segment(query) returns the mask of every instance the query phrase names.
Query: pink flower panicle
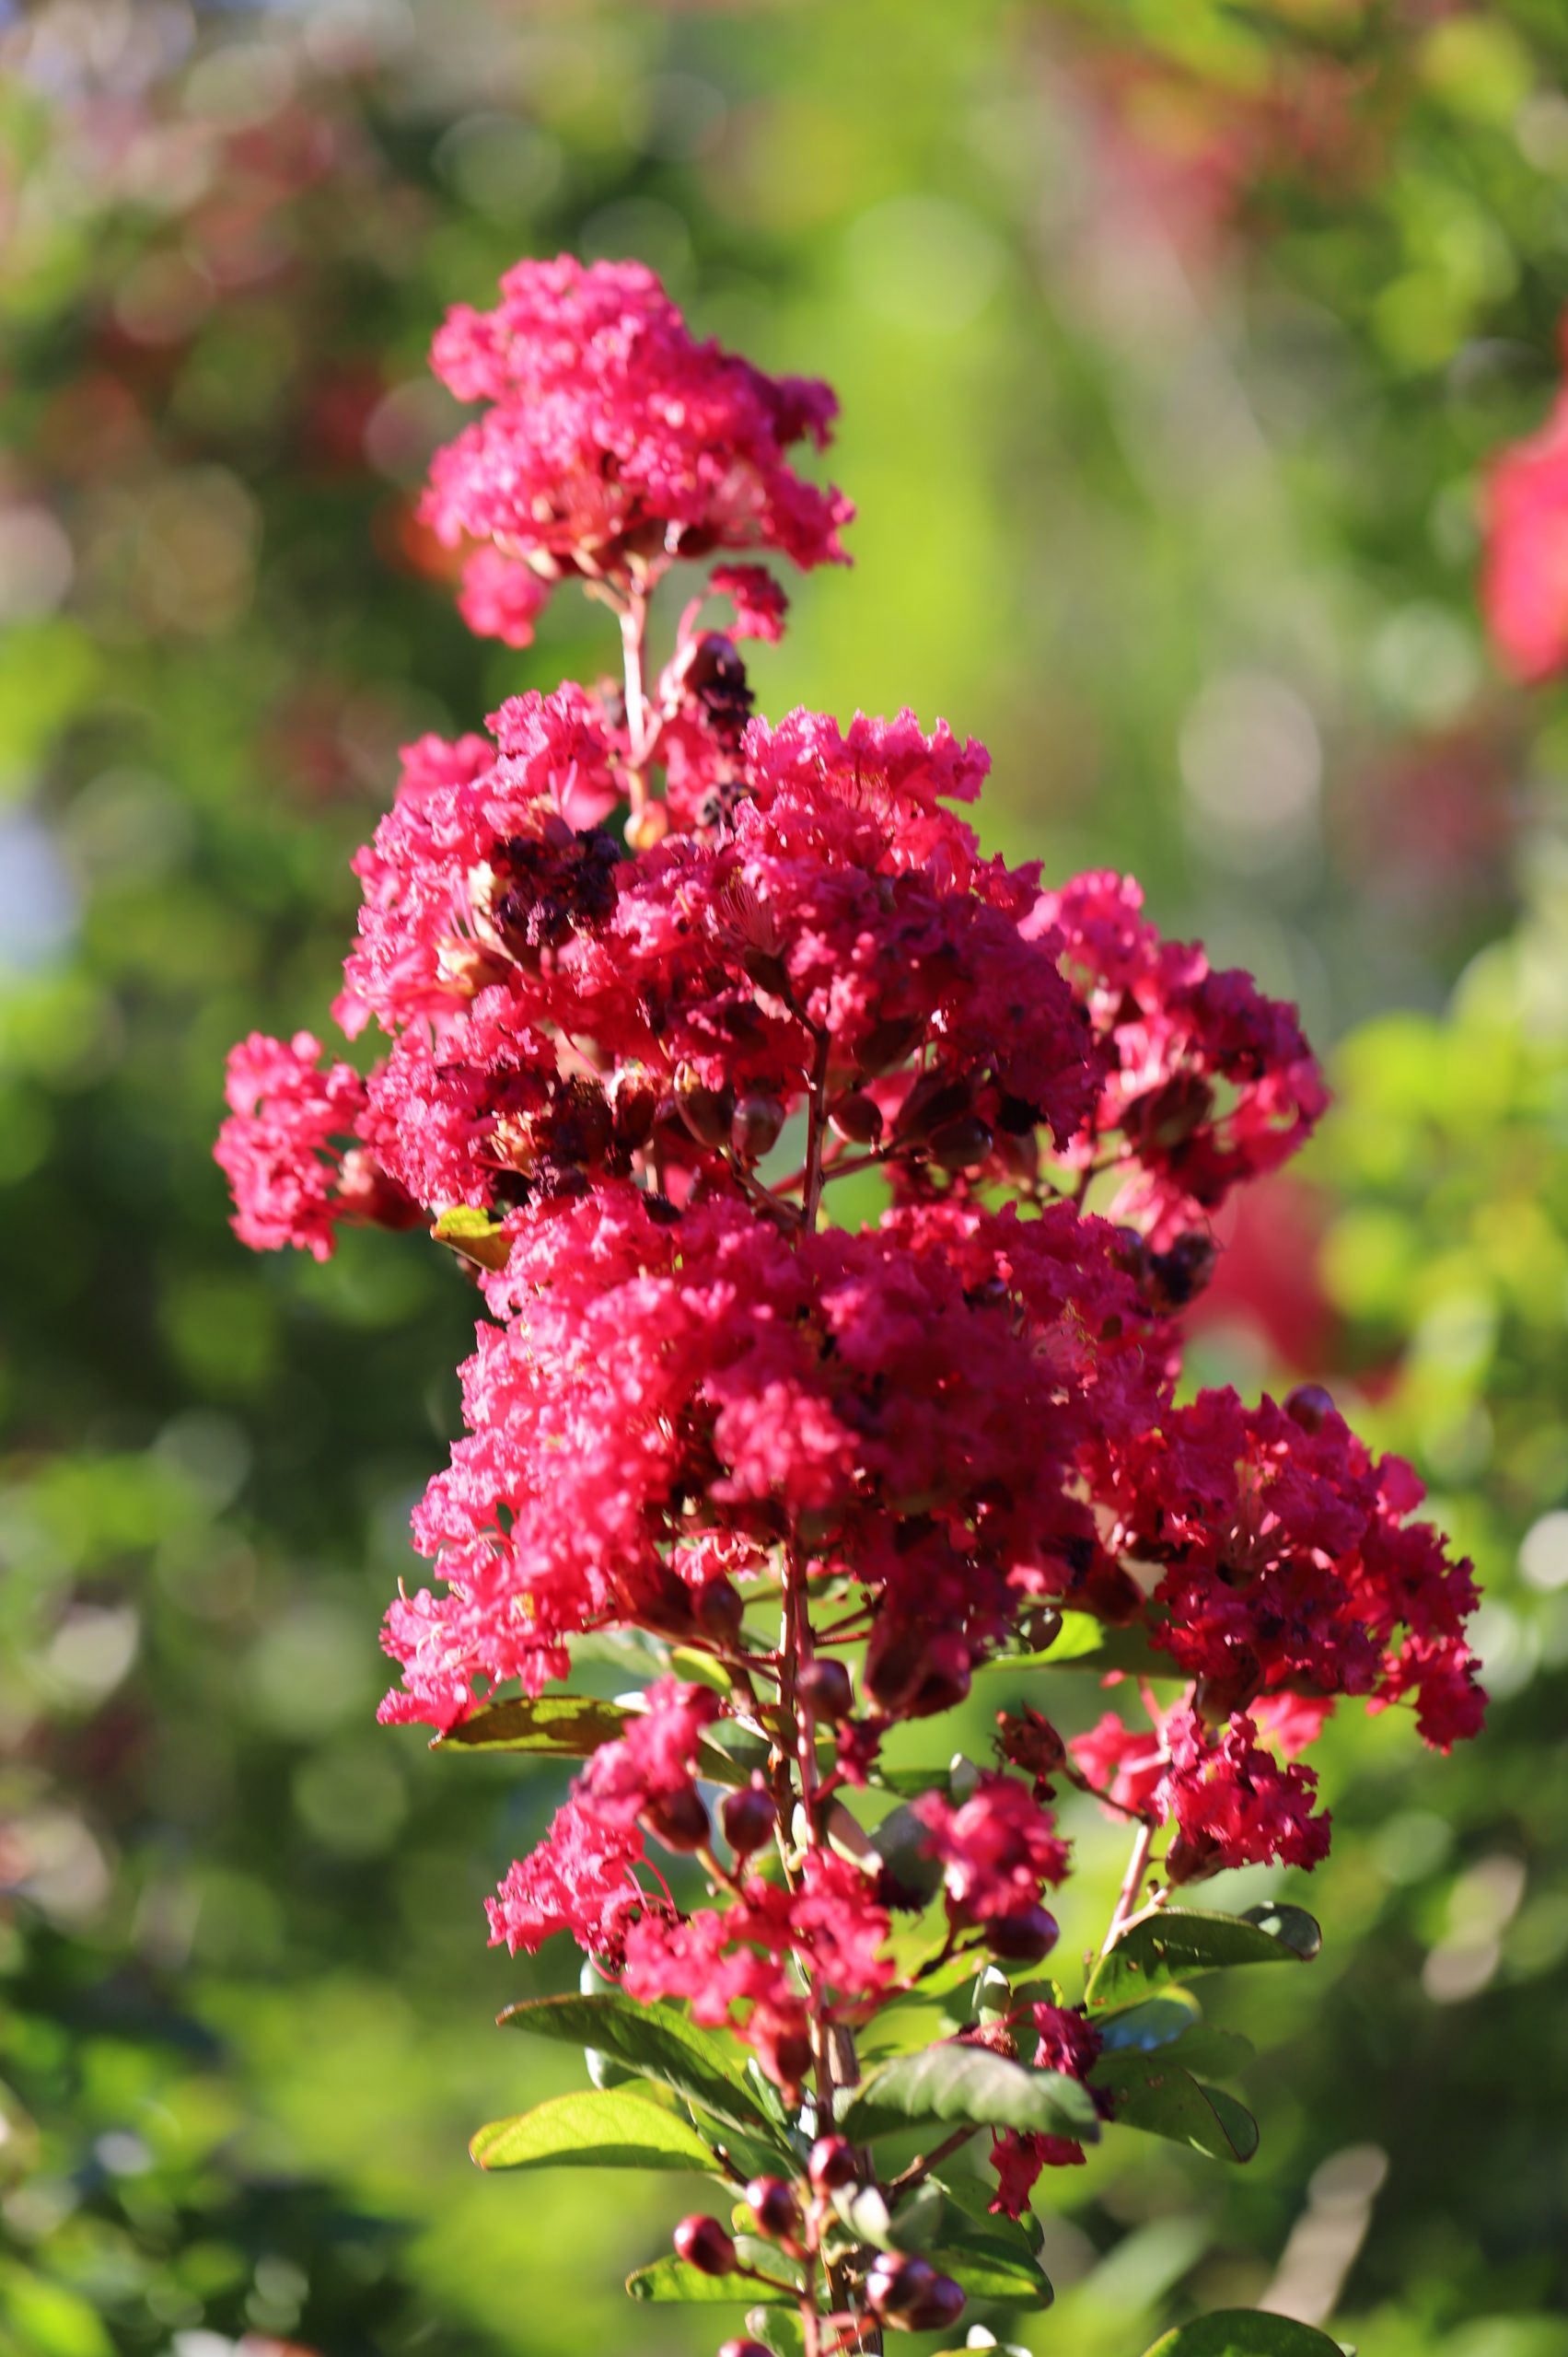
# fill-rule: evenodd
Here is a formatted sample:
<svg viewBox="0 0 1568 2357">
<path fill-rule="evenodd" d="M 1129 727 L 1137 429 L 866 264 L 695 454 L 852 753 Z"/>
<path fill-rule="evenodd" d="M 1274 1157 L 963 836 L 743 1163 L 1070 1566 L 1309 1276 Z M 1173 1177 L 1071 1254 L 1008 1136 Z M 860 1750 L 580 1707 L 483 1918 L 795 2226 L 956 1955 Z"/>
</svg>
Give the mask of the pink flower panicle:
<svg viewBox="0 0 1568 2357">
<path fill-rule="evenodd" d="M 564 1931 L 635 2000 L 678 2000 L 746 2040 L 789 2100 L 830 2100 L 838 2042 L 910 1990 L 910 1928 L 891 1943 L 889 1908 L 935 1911 L 933 1958 L 988 1952 L 1012 1970 L 1047 1953 L 1071 1859 L 1046 1805 L 1063 1773 L 1164 1848 L 1168 1887 L 1245 1863 L 1312 1866 L 1329 1840 L 1304 1749 L 1341 1695 L 1411 1708 L 1431 1745 L 1474 1733 L 1482 1708 L 1463 1632 L 1474 1586 L 1425 1523 L 1411 1469 L 1370 1455 L 1319 1391 L 1249 1408 L 1225 1391 L 1176 1407 L 1180 1313 L 1214 1264 L 1210 1219 L 1231 1191 L 1289 1156 L 1323 1109 L 1323 1084 L 1291 1009 L 1156 933 L 1129 879 L 1096 873 L 1057 888 L 982 852 L 967 817 L 989 769 L 983 748 L 913 718 L 756 717 L 738 640 L 783 629 L 784 594 L 756 563 L 725 562 L 685 607 L 661 670 L 648 663 L 648 595 L 676 560 L 771 549 L 806 566 L 838 558 L 847 504 L 795 475 L 784 453 L 827 435 L 832 396 L 699 344 L 645 270 L 520 263 L 494 313 L 455 312 L 436 343 L 439 373 L 485 412 L 436 462 L 426 513 L 444 538 L 476 544 L 464 597 L 473 623 L 520 644 L 552 582 L 575 575 L 620 620 L 621 678 L 508 699 L 481 734 L 411 746 L 393 806 L 354 863 L 364 900 L 337 1016 L 383 1046 L 364 1074 L 304 1036 L 236 1049 L 219 1149 L 245 1242 L 329 1254 L 343 1219 L 434 1227 L 483 1296 L 458 1443 L 413 1515 L 428 1581 L 398 1595 L 382 1632 L 399 1677 L 381 1715 L 473 1736 L 506 1689 L 531 1699 L 567 1675 L 584 1639 L 666 1665 L 489 1905 L 494 1940 L 530 1952 Z M 1070 1747 L 1038 1712 L 1004 1717 L 999 1766 L 915 1795 L 900 1871 L 883 1868 L 842 1797 L 877 1783 L 889 1734 L 961 1702 L 985 1664 L 1048 1644 L 1064 1611 L 1143 1635 L 1180 1691 L 1137 1727 L 1111 1715 Z M 1079 2012 L 1040 2003 L 1004 2037 L 1036 2067 L 1089 2079 L 1100 2035 Z M 1005 2135 L 995 2148 L 999 2207 L 1016 2212 L 1042 2167 L 1083 2157 L 1074 2139 Z M 747 1837 L 727 1845 L 706 1795 L 726 1781 L 747 1788 Z M 831 1225 L 842 1181 L 874 1175 L 881 1213 Z"/>
<path fill-rule="evenodd" d="M 785 453 L 802 441 L 825 447 L 838 404 L 825 384 L 770 377 L 712 342 L 698 343 L 652 272 L 638 263 L 581 263 L 565 255 L 552 261 L 523 261 L 505 274 L 495 310 L 454 309 L 434 343 L 436 374 L 461 401 L 483 403 L 483 413 L 435 458 L 422 516 L 447 546 L 471 548 L 460 603 L 471 628 L 522 647 L 554 584 L 567 576 L 650 588 L 672 562 L 726 551 L 773 551 L 803 567 L 845 560 L 839 535 L 854 510 L 837 490 L 821 491 L 793 470 Z M 780 620 L 778 596 L 755 567 L 731 568 L 743 633 L 774 637 Z"/>
</svg>

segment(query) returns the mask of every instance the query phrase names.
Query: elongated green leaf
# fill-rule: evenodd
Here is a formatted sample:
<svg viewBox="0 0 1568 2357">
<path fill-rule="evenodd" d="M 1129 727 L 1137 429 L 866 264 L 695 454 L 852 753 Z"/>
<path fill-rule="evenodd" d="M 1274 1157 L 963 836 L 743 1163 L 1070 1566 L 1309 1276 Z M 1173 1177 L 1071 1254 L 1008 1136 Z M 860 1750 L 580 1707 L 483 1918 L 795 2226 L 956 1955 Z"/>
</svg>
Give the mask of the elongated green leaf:
<svg viewBox="0 0 1568 2357">
<path fill-rule="evenodd" d="M 976 2222 L 985 2235 L 1029 2258 L 1038 2258 L 1044 2243 L 1044 2227 L 1032 2210 L 1026 2210 L 1016 2221 L 991 2212 L 990 2205 L 995 2191 L 995 2178 L 988 2169 L 982 2177 L 953 2174 L 937 2181 L 946 2200 L 967 2219 Z M 961 2233 L 966 2235 L 971 2230 L 965 2224 Z M 946 2239 L 956 2239 L 950 2229 Z"/>
<path fill-rule="evenodd" d="M 493 2122 L 478 2131 L 469 2147 L 474 2161 L 484 2169 L 575 2165 L 711 2171 L 716 2166 L 707 2144 L 685 2120 L 642 2097 L 619 2091 L 594 2091 L 573 2093 L 547 2101 L 527 2114 Z"/>
<path fill-rule="evenodd" d="M 775 2290 L 739 2274 L 719 2277 L 709 2276 L 669 2254 L 629 2274 L 626 2280 L 626 2292 L 635 2300 L 658 2304 L 685 2303 L 757 2306 L 793 2305 L 796 2297 L 796 2290 Z M 796 2283 L 796 2271 L 771 2243 L 743 2235 L 736 2238 L 737 2251 L 743 2264 L 759 2269 L 780 2282 Z"/>
<path fill-rule="evenodd" d="M 1051 2282 L 1032 2258 L 1023 2255 L 987 2235 L 966 2228 L 963 2240 L 947 2248 L 937 2247 L 927 2254 L 933 2266 L 958 2281 L 972 2300 L 1040 2308 L 1049 2306 L 1055 2297 Z"/>
<path fill-rule="evenodd" d="M 852 2142 L 861 2142 L 917 2119 L 1006 2127 L 1093 2141 L 1099 2135 L 1098 2117 L 1086 2089 L 1064 2074 L 1029 2070 L 975 2044 L 943 2043 L 889 2061 L 863 2083 L 841 2113 L 838 2125 Z"/>
<path fill-rule="evenodd" d="M 1112 2097 L 1117 2124 L 1137 2128 L 1225 2160 L 1244 2162 L 1251 2158 L 1259 2144 L 1256 2123 L 1241 2105 L 1219 2090 L 1203 2086 L 1166 2052 L 1151 2054 L 1130 2050 L 1102 2054 L 1092 2073 L 1093 2084 Z"/>
<path fill-rule="evenodd" d="M 1090 1976 L 1086 1997 L 1093 2009 L 1136 2000 L 1162 1986 L 1234 1965 L 1304 1961 L 1316 1954 L 1321 1939 L 1315 1921 L 1299 1909 L 1277 1907 L 1251 1910 L 1242 1916 L 1225 1916 L 1174 1908 L 1150 1909 L 1129 1923 Z"/>
<path fill-rule="evenodd" d="M 668 2006 L 638 2004 L 616 1991 L 594 1995 L 571 1994 L 521 2002 L 500 2014 L 500 2023 L 559 2042 L 588 2048 L 623 2062 L 641 2075 L 668 2086 L 718 2119 L 777 2150 L 780 2135 L 744 2084 L 739 2063 L 717 2036 L 696 2027 Z"/>
<path fill-rule="evenodd" d="M 1205 2024 L 1195 1998 L 1184 1988 L 1173 1987 L 1165 1993 L 1100 2015 L 1098 2025 L 1107 2052 L 1158 2053 L 1193 2073 L 1224 2077 L 1234 2075 L 1253 2056 L 1251 2043 L 1241 2035 Z"/>
<path fill-rule="evenodd" d="M 479 1710 L 437 1740 L 436 1747 L 483 1748 L 583 1759 L 622 1734 L 632 1713 L 621 1705 L 600 1699 L 571 1694 L 553 1694 L 533 1699 L 511 1698 Z"/>
<path fill-rule="evenodd" d="M 1096 1672 L 1114 1670 L 1156 1678 L 1181 1679 L 1185 1675 L 1169 1654 L 1153 1647 L 1143 1626 L 1113 1627 L 1086 1613 L 1066 1610 L 1061 1614 L 1061 1629 L 1049 1645 L 1026 1653 L 998 1655 L 976 1666 L 991 1672 L 1068 1669 Z"/>
<path fill-rule="evenodd" d="M 1165 2335 L 1146 2352 L 1146 2357 L 1342 2357 L 1341 2345 L 1322 2333 L 1293 2319 L 1260 2311 L 1235 2310 L 1216 2313 L 1195 2320 Z"/>
</svg>

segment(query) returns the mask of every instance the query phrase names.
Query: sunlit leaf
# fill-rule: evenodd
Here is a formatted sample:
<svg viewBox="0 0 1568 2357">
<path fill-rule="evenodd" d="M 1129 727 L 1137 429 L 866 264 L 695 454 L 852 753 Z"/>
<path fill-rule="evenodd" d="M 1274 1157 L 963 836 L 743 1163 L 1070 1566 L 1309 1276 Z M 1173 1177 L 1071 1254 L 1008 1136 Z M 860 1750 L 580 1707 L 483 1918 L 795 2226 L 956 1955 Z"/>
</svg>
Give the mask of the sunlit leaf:
<svg viewBox="0 0 1568 2357">
<path fill-rule="evenodd" d="M 469 2144 L 472 2159 L 484 2169 L 567 2165 L 711 2171 L 714 2165 L 709 2147 L 686 2121 L 645 2099 L 621 2091 L 594 2091 L 567 2094 L 545 2102 L 528 2113 L 493 2122 L 479 2130 Z"/>
<path fill-rule="evenodd" d="M 744 2085 L 741 2062 L 717 2035 L 700 2029 L 668 2006 L 637 2004 L 619 1993 L 570 1994 L 524 2001 L 504 2011 L 499 2022 L 558 2042 L 590 2049 L 625 2063 L 643 2076 L 668 2086 L 715 2118 L 772 2146 L 779 2144 L 779 2133 Z"/>
<path fill-rule="evenodd" d="M 1144 2357 L 1342 2357 L 1341 2345 L 1318 2330 L 1290 2318 L 1260 2311 L 1235 2310 L 1215 2313 L 1176 2328 L 1156 2341 Z"/>
<path fill-rule="evenodd" d="M 1279 1906 L 1251 1910 L 1237 1917 L 1174 1908 L 1151 1909 L 1132 1921 L 1093 1970 L 1086 1991 L 1091 2009 L 1139 1998 L 1149 1990 L 1235 1965 L 1305 1961 L 1317 1954 L 1321 1937 L 1315 1921 L 1298 1908 Z"/>
<path fill-rule="evenodd" d="M 435 1747 L 496 1749 L 583 1759 L 622 1734 L 633 1713 L 622 1706 L 598 1698 L 570 1694 L 546 1694 L 535 1700 L 513 1697 L 480 1709 L 436 1740 Z"/>
<path fill-rule="evenodd" d="M 1094 2142 L 1099 2131 L 1098 2117 L 1085 2087 L 1064 2074 L 1029 2070 L 979 2045 L 947 2042 L 891 2061 L 871 2075 L 849 2099 L 839 2116 L 839 2127 L 854 2142 L 864 2142 L 916 2119 L 1011 2128 Z"/>
<path fill-rule="evenodd" d="M 1251 2158 L 1259 2143 L 1257 2123 L 1240 2104 L 1222 2091 L 1203 2086 L 1167 2053 L 1126 2051 L 1102 2054 L 1092 2073 L 1093 2085 L 1112 2096 L 1116 2123 L 1140 2129 L 1222 2159 L 1244 2162 Z"/>
</svg>

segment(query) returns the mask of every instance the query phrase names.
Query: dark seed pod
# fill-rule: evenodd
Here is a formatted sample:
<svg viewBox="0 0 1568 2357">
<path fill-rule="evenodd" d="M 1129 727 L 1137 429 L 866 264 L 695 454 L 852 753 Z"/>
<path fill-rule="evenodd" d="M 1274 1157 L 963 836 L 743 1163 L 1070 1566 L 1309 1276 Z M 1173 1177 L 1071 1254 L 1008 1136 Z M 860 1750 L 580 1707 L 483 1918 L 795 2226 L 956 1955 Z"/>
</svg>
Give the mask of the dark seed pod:
<svg viewBox="0 0 1568 2357">
<path fill-rule="evenodd" d="M 1166 1879 L 1173 1886 L 1206 1878 L 1218 1871 L 1222 1863 L 1217 1843 L 1208 1834 L 1189 1835 L 1179 1831 L 1171 1840 L 1165 1858 Z"/>
<path fill-rule="evenodd" d="M 738 1859 L 749 1856 L 766 1844 L 776 1825 L 776 1809 L 774 1800 L 759 1781 L 726 1796 L 720 1811 L 726 1838 Z"/>
<path fill-rule="evenodd" d="M 785 1107 L 777 1097 L 753 1092 L 739 1097 L 731 1124 L 730 1142 L 739 1160 L 750 1165 L 765 1156 L 776 1144 L 785 1122 Z"/>
<path fill-rule="evenodd" d="M 813 2145 L 807 2164 L 808 2180 L 818 2192 L 837 2191 L 855 2182 L 859 2174 L 854 2149 L 847 2139 L 840 2135 L 830 2134 L 819 2138 Z"/>
<path fill-rule="evenodd" d="M 730 1644 L 739 1634 L 744 1618 L 744 1602 L 739 1592 L 728 1579 L 716 1576 L 691 1590 L 692 1610 L 698 1628 L 715 1643 Z"/>
<path fill-rule="evenodd" d="M 668 1847 L 678 1852 L 694 1852 L 706 1846 L 711 1837 L 711 1829 L 706 1811 L 694 1787 L 689 1785 L 650 1803 L 642 1814 L 648 1829 Z"/>
<path fill-rule="evenodd" d="M 1041 1962 L 1055 1947 L 1061 1933 L 1055 1918 L 1042 1906 L 1034 1903 L 989 1920 L 985 1925 L 986 1943 L 992 1954 L 1004 1962 L 1029 1966 Z"/>
<path fill-rule="evenodd" d="M 836 1724 L 850 1715 L 854 1705 L 854 1689 L 849 1671 L 842 1662 L 830 1656 L 817 1656 L 801 1667 L 797 1681 L 797 1693 L 818 1719 L 828 1724 Z"/>
<path fill-rule="evenodd" d="M 988 1124 L 973 1114 L 965 1114 L 939 1124 L 931 1132 L 927 1150 L 932 1160 L 943 1167 L 957 1173 L 980 1167 L 990 1157 L 993 1135 Z"/>
<path fill-rule="evenodd" d="M 829 1108 L 829 1122 L 840 1136 L 852 1143 L 872 1145 L 880 1138 L 884 1123 L 881 1109 L 873 1097 L 864 1092 L 854 1091 L 838 1097 Z"/>
<path fill-rule="evenodd" d="M 748 2183 L 745 2197 L 763 2235 L 773 2240 L 795 2240 L 798 2235 L 803 2223 L 799 2203 L 792 2186 L 777 2177 L 760 2177 Z"/>
<path fill-rule="evenodd" d="M 1305 1384 L 1293 1388 L 1283 1402 L 1285 1411 L 1299 1427 L 1309 1434 L 1315 1434 L 1320 1430 L 1327 1420 L 1336 1412 L 1331 1394 L 1321 1385 Z"/>
<path fill-rule="evenodd" d="M 672 2244 L 678 2256 L 705 2276 L 721 2277 L 732 2272 L 737 2263 L 736 2245 L 718 2219 L 710 2215 L 695 2214 L 681 2220 L 673 2230 Z"/>
<path fill-rule="evenodd" d="M 910 2309 L 904 2321 L 910 2330 L 922 2331 L 943 2329 L 956 2322 L 966 2305 L 966 2295 L 960 2285 L 952 2278 L 939 2273 L 923 2297 Z"/>
<path fill-rule="evenodd" d="M 877 2316 L 912 2329 L 910 2313 L 924 2299 L 939 2278 L 929 2262 L 916 2256 L 894 2252 L 879 2255 L 868 2271 L 865 2286 L 867 2302 Z"/>
<path fill-rule="evenodd" d="M 687 1129 L 702 1144 L 717 1149 L 728 1145 L 736 1108 L 734 1091 L 726 1086 L 715 1091 L 703 1086 L 690 1066 L 681 1066 L 675 1077 L 675 1100 Z"/>
</svg>

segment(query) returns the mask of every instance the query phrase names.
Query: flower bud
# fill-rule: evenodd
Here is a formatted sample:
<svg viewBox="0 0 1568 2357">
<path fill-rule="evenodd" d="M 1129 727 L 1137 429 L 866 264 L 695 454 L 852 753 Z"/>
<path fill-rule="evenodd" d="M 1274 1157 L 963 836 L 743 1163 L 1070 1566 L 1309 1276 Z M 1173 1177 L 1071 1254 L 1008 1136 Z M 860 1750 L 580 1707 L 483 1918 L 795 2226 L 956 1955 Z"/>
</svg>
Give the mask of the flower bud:
<svg viewBox="0 0 1568 2357">
<path fill-rule="evenodd" d="M 786 2181 L 775 2177 L 760 2177 L 748 2183 L 745 2197 L 762 2234 L 772 2240 L 792 2240 L 797 2237 L 802 2224 L 800 2207 L 794 2189 Z"/>
<path fill-rule="evenodd" d="M 1144 1288 L 1149 1306 L 1161 1314 L 1183 1308 L 1208 1286 L 1217 1260 L 1217 1248 L 1212 1237 L 1197 1231 L 1191 1231 L 1178 1237 L 1168 1250 L 1149 1255 Z"/>
<path fill-rule="evenodd" d="M 1246 1712 L 1260 1692 L 1263 1685 L 1262 1666 L 1255 1652 L 1249 1646 L 1235 1647 L 1223 1672 L 1206 1674 L 1196 1680 L 1193 1692 L 1193 1707 L 1199 1718 L 1207 1725 L 1216 1727 L 1225 1724 L 1236 1713 Z"/>
<path fill-rule="evenodd" d="M 698 1628 L 715 1643 L 731 1644 L 739 1635 L 744 1617 L 744 1602 L 738 1590 L 728 1579 L 721 1576 L 707 1580 L 691 1590 L 692 1609 Z"/>
<path fill-rule="evenodd" d="M 749 2339 L 731 2339 L 722 2345 L 716 2357 L 773 2357 L 773 2352 L 763 2344 Z"/>
<path fill-rule="evenodd" d="M 801 1666 L 797 1679 L 797 1693 L 801 1701 L 807 1705 L 817 1719 L 834 1725 L 849 1716 L 854 1707 L 854 1691 L 850 1674 L 845 1665 L 833 1657 L 817 1656 Z"/>
<path fill-rule="evenodd" d="M 986 1943 L 992 1954 L 1005 1962 L 1028 1966 L 1039 1964 L 1052 1951 L 1060 1936 L 1059 1924 L 1048 1910 L 1038 1904 L 1028 1904 L 1008 1913 L 992 1918 L 984 1925 Z"/>
<path fill-rule="evenodd" d="M 738 1098 L 731 1124 L 730 1142 L 738 1159 L 749 1165 L 764 1157 L 776 1143 L 785 1121 L 785 1108 L 778 1097 L 752 1091 Z"/>
<path fill-rule="evenodd" d="M 773 2044 L 773 2059 L 780 2080 L 788 2087 L 798 2088 L 810 2073 L 814 2059 L 810 2037 L 804 2031 L 784 2033 Z"/>
<path fill-rule="evenodd" d="M 926 1073 L 916 1079 L 900 1110 L 895 1126 L 898 1140 L 906 1146 L 924 1144 L 935 1128 L 970 1113 L 971 1091 L 968 1082 L 947 1080 L 937 1073 Z"/>
<path fill-rule="evenodd" d="M 759 1780 L 747 1787 L 726 1795 L 720 1813 L 726 1838 L 738 1859 L 749 1856 L 767 1842 L 776 1825 L 776 1809 L 774 1800 Z"/>
<path fill-rule="evenodd" d="M 856 1053 L 856 1062 L 862 1076 L 874 1077 L 889 1071 L 904 1061 L 923 1036 L 925 1023 L 919 1017 L 900 1017 L 882 1021 L 873 1026 L 861 1042 Z"/>
<path fill-rule="evenodd" d="M 927 1149 L 931 1159 L 940 1167 L 957 1173 L 980 1168 L 992 1154 L 993 1132 L 989 1125 L 974 1114 L 965 1114 L 937 1125 L 930 1134 Z"/>
<path fill-rule="evenodd" d="M 1307 1434 L 1317 1434 L 1328 1419 L 1336 1412 L 1331 1394 L 1322 1385 L 1304 1384 L 1291 1390 L 1283 1403 L 1285 1412 Z"/>
<path fill-rule="evenodd" d="M 998 1712 L 996 1747 L 1003 1759 L 1041 1781 L 1062 1767 L 1065 1758 L 1065 1745 L 1053 1724 L 1027 1704 L 1015 1713 Z"/>
<path fill-rule="evenodd" d="M 728 1145 L 736 1109 L 734 1092 L 728 1086 L 715 1091 L 703 1085 L 691 1066 L 682 1064 L 675 1075 L 675 1101 L 687 1130 L 703 1145 L 716 1149 Z"/>
<path fill-rule="evenodd" d="M 874 1146 L 880 1137 L 883 1125 L 882 1110 L 874 1098 L 862 1091 L 853 1091 L 838 1097 L 829 1108 L 829 1122 L 838 1134 L 852 1143 Z"/>
<path fill-rule="evenodd" d="M 693 2214 L 680 2221 L 674 2229 L 671 2242 L 678 2256 L 703 2274 L 714 2277 L 728 2275 L 737 2264 L 736 2245 L 718 2219 L 710 2215 Z"/>
<path fill-rule="evenodd" d="M 705 1809 L 693 1785 L 686 1785 L 667 1795 L 650 1801 L 643 1812 L 644 1823 L 667 1847 L 679 1852 L 694 1852 L 707 1846 L 711 1837 L 711 1829 Z"/>
<path fill-rule="evenodd" d="M 1164 1868 L 1167 1881 L 1174 1886 L 1206 1878 L 1219 1870 L 1223 1863 L 1218 1843 L 1207 1833 L 1190 1834 L 1179 1830 L 1170 1842 L 1166 1853 Z"/>
<path fill-rule="evenodd" d="M 1178 1073 L 1157 1086 L 1129 1101 L 1122 1109 L 1121 1125 L 1125 1136 L 1138 1153 L 1168 1153 L 1190 1140 L 1212 1113 L 1214 1095 L 1208 1082 L 1194 1073 Z"/>
<path fill-rule="evenodd" d="M 865 2294 L 873 2312 L 885 2322 L 900 2329 L 921 2331 L 944 2328 L 955 2322 L 967 2303 L 962 2288 L 949 2277 L 938 2273 L 928 2261 L 907 2254 L 889 2253 L 879 2256 L 865 2277 Z"/>
<path fill-rule="evenodd" d="M 906 2320 L 908 2328 L 918 2331 L 942 2330 L 956 2322 L 966 2306 L 966 2293 L 955 2280 L 944 2274 L 938 2274 L 922 2299 L 910 2310 Z"/>
<path fill-rule="evenodd" d="M 848 2140 L 841 2135 L 830 2134 L 818 2139 L 812 2147 L 807 2165 L 808 2179 L 814 2189 L 820 2193 L 828 2193 L 843 2189 L 856 2181 L 859 2174 L 854 2149 Z"/>
</svg>

